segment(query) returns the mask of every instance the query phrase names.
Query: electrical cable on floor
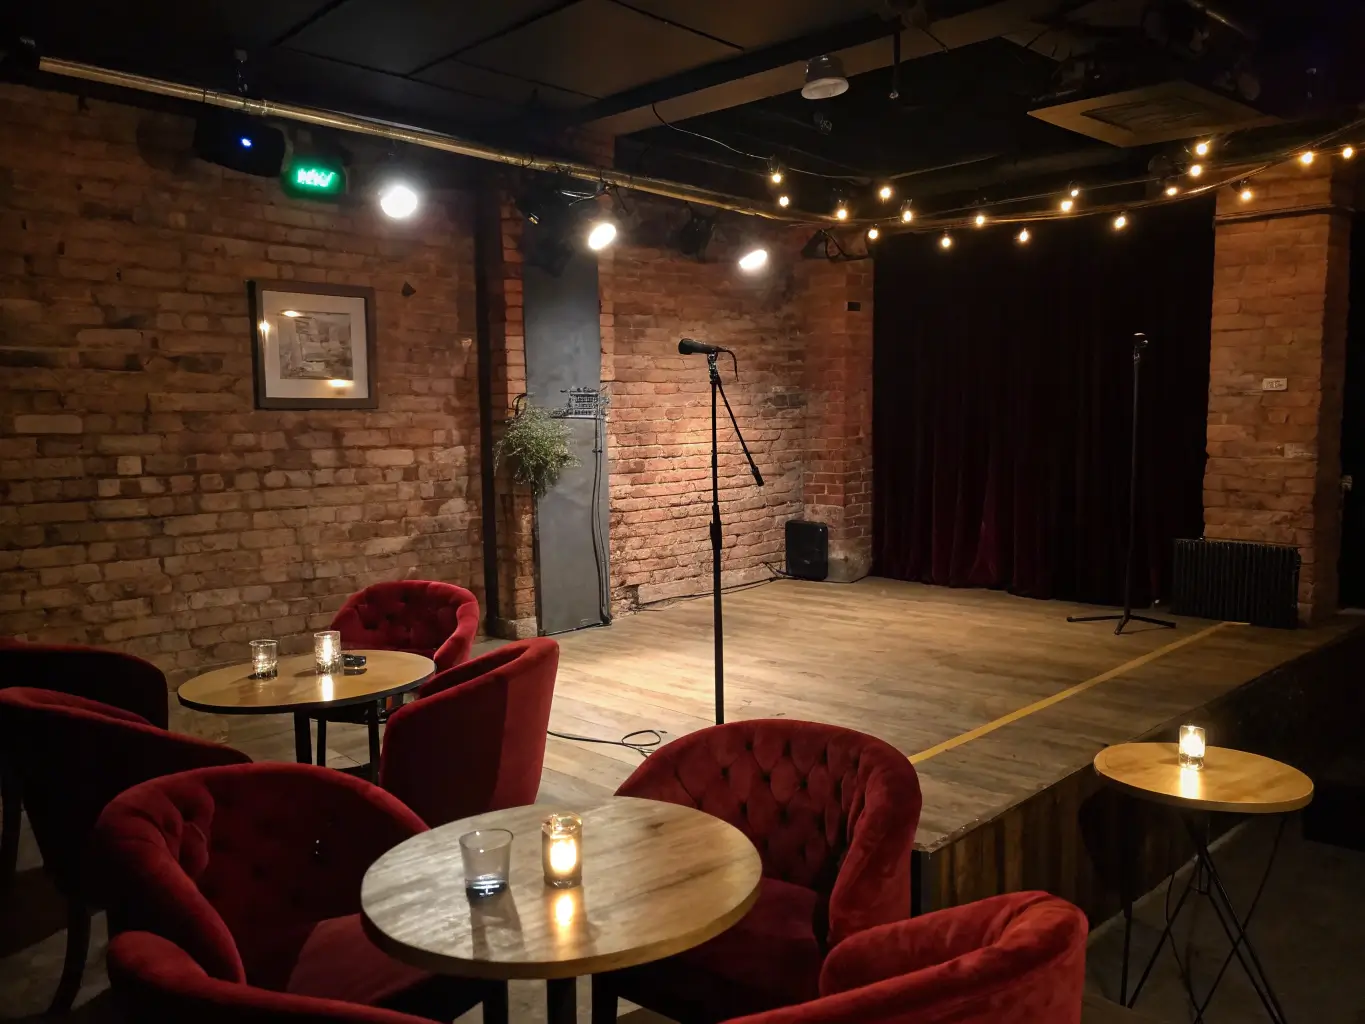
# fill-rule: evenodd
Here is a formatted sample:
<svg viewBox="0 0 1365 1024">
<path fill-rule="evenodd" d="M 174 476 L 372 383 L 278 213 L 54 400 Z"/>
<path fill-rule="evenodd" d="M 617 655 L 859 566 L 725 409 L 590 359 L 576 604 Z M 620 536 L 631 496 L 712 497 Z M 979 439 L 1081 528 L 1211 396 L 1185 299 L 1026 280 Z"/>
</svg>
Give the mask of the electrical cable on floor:
<svg viewBox="0 0 1365 1024">
<path fill-rule="evenodd" d="M 791 574 L 777 567 L 773 563 L 765 562 L 763 564 L 778 578 L 839 585 L 849 585 L 859 582 L 868 577 L 869 573 L 852 580 L 833 580 L 829 579 L 819 580 L 811 580 Z"/>
<path fill-rule="evenodd" d="M 656 729 L 641 729 L 625 734 L 618 740 L 607 739 L 557 732 L 552 730 L 548 731 L 548 735 L 561 739 L 607 745 L 618 745 L 632 750 L 646 757 L 663 743 L 663 735 Z M 632 737 L 651 735 L 655 738 L 651 740 L 633 740 Z"/>
</svg>

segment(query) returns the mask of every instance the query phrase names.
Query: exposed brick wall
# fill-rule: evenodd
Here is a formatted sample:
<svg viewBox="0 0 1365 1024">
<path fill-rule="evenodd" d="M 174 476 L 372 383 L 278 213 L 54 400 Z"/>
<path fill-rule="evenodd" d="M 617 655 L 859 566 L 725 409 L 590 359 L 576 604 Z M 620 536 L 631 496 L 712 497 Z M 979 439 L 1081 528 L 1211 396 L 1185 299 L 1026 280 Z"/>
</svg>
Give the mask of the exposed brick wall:
<svg viewBox="0 0 1365 1024">
<path fill-rule="evenodd" d="M 1307 171 L 1296 162 L 1257 177 L 1255 203 L 1248 208 L 1229 193 L 1220 196 L 1216 237 L 1208 430 L 1208 459 L 1204 487 L 1206 537 L 1296 545 L 1301 552 L 1300 607 L 1304 619 L 1320 618 L 1336 608 L 1341 515 L 1340 442 L 1348 296 L 1352 169 L 1324 161 Z M 1261 391 L 1265 377 L 1289 378 L 1285 392 Z"/>
<path fill-rule="evenodd" d="M 362 196 L 335 205 L 285 199 L 273 181 L 240 176 L 188 158 L 191 125 L 186 119 L 6 85 L 0 88 L 0 482 L 0 633 L 114 646 L 149 658 L 178 679 L 205 665 L 243 658 L 249 638 L 274 635 L 299 648 L 351 591 L 376 580 L 410 575 L 455 581 L 481 591 L 472 237 L 466 200 L 432 197 L 411 225 L 384 223 Z M 246 279 L 370 285 L 376 292 L 379 410 L 286 412 L 254 410 Z"/>
</svg>

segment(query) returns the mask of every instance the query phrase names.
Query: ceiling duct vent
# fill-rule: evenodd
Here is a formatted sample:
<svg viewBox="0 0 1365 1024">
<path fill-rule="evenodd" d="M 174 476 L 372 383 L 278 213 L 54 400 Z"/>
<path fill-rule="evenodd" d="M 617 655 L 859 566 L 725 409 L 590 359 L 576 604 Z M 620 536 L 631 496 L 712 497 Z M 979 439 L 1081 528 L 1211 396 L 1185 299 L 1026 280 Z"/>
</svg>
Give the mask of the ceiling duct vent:
<svg viewBox="0 0 1365 1024">
<path fill-rule="evenodd" d="M 1128 147 L 1167 142 L 1275 123 L 1276 119 L 1241 103 L 1187 82 L 1170 82 L 1033 110 L 1032 116 L 1078 133 L 1118 146 Z"/>
</svg>

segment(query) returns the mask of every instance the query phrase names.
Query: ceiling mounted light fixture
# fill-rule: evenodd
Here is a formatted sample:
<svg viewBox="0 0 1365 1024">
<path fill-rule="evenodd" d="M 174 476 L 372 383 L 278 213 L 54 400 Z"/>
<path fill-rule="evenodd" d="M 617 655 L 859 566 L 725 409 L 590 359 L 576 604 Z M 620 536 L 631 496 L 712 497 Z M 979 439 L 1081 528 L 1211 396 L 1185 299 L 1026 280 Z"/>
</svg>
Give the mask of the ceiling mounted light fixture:
<svg viewBox="0 0 1365 1024">
<path fill-rule="evenodd" d="M 385 215 L 393 219 L 406 219 L 416 212 L 420 204 L 419 196 L 413 188 L 400 182 L 396 182 L 386 185 L 379 194 L 380 208 Z"/>
<path fill-rule="evenodd" d="M 738 261 L 739 268 L 746 273 L 755 273 L 765 267 L 768 261 L 768 251 L 760 246 L 745 253 Z"/>
<path fill-rule="evenodd" d="M 803 97 L 810 100 L 822 100 L 839 96 L 848 90 L 849 86 L 841 61 L 837 57 L 822 55 L 807 61 L 805 81 L 801 91 Z"/>
<path fill-rule="evenodd" d="M 613 243 L 617 235 L 617 227 L 612 221 L 603 219 L 592 222 L 586 239 L 588 247 L 594 251 L 601 251 Z"/>
</svg>

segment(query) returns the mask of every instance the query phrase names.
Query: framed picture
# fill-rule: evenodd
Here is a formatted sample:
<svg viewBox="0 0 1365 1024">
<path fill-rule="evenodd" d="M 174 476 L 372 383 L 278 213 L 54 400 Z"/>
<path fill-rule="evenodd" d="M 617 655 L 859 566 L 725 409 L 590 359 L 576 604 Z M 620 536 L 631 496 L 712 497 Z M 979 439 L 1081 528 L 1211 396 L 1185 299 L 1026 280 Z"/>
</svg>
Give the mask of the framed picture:
<svg viewBox="0 0 1365 1024">
<path fill-rule="evenodd" d="M 296 282 L 267 283 L 248 281 L 248 292 L 254 336 L 253 355 L 256 407 L 263 409 L 373 409 L 377 407 L 375 384 L 375 334 L 372 289 Z"/>
</svg>

